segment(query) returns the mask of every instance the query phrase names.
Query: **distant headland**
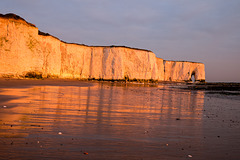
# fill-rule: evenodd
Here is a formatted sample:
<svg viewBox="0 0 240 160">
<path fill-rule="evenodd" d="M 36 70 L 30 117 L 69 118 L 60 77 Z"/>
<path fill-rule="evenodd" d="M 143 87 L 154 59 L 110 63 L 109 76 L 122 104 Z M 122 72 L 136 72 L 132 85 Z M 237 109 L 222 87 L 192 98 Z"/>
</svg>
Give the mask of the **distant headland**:
<svg viewBox="0 0 240 160">
<path fill-rule="evenodd" d="M 17 15 L 11 13 L 9 14 L 0 14 L 0 77 L 9 78 L 33 77 L 46 78 L 52 77 L 61 78 L 93 79 L 100 80 L 117 80 L 132 81 L 136 80 L 151 81 L 173 81 L 177 82 L 192 81 L 192 78 L 199 82 L 205 82 L 205 67 L 203 63 L 180 61 L 169 61 L 157 58 L 153 52 L 149 50 L 134 48 L 123 46 L 88 46 L 83 44 L 67 43 L 47 33 L 39 31 L 35 25 L 28 22 L 24 19 Z"/>
</svg>

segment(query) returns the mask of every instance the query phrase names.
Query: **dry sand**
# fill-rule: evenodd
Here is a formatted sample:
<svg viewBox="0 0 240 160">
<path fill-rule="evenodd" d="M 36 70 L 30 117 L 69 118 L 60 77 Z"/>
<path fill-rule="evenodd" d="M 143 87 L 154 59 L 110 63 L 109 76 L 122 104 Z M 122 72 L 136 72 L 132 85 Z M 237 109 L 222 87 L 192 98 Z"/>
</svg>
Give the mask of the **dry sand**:
<svg viewBox="0 0 240 160">
<path fill-rule="evenodd" d="M 175 84 L 170 84 L 148 85 L 96 82 L 87 82 L 68 80 L 2 80 L 0 82 L 0 159 L 138 159 L 167 159 L 171 160 L 192 159 L 225 159 L 232 160 L 240 158 L 240 100 L 239 95 L 228 91 L 217 92 L 213 90 L 180 89 L 189 88 L 183 85 Z"/>
</svg>

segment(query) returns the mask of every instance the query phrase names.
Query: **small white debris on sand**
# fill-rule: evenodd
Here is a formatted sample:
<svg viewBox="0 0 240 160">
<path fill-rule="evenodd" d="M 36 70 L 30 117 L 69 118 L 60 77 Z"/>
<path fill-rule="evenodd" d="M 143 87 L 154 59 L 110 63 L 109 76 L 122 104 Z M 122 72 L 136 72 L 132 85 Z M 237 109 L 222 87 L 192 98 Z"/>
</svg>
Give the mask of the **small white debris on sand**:
<svg viewBox="0 0 240 160">
<path fill-rule="evenodd" d="M 63 134 L 61 133 L 63 132 L 58 132 L 59 135 Z"/>
<path fill-rule="evenodd" d="M 192 155 L 188 155 L 189 158 L 192 158 Z"/>
</svg>

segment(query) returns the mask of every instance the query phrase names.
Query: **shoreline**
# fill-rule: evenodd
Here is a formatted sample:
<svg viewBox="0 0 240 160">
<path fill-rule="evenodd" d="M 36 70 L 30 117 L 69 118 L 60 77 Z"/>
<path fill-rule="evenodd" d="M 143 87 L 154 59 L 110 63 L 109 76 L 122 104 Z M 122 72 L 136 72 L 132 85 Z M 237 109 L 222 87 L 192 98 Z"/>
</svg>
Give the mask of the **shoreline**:
<svg viewBox="0 0 240 160">
<path fill-rule="evenodd" d="M 173 81 L 160 81 L 149 79 L 116 79 L 118 80 L 110 79 L 82 79 L 74 78 L 70 79 L 56 78 L 8 78 L 0 77 L 0 88 L 2 84 L 2 83 L 8 81 L 14 81 L 18 82 L 22 81 L 35 82 L 35 83 L 39 82 L 43 82 L 43 84 L 48 84 L 50 85 L 54 83 L 67 82 L 72 82 L 71 86 L 72 85 L 76 84 L 76 82 L 92 82 L 117 83 L 136 84 L 152 84 L 156 85 L 160 84 L 167 84 L 184 85 L 188 86 L 187 89 L 196 90 L 239 90 L 240 92 L 240 82 L 195 82 Z"/>
</svg>

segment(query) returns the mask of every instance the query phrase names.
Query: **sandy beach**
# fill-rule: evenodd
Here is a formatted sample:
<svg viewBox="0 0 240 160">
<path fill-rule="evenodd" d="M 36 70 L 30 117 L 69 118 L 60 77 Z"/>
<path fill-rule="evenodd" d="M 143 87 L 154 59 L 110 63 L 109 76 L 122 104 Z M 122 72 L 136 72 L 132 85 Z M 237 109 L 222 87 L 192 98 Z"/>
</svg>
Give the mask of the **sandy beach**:
<svg viewBox="0 0 240 160">
<path fill-rule="evenodd" d="M 232 91 L 226 88 L 219 91 L 212 88 L 186 86 L 182 84 L 134 84 L 128 83 L 94 82 L 71 80 L 11 80 L 0 79 L 0 159 L 110 159 L 125 159 L 148 160 L 152 159 L 171 160 L 192 159 L 196 160 L 209 159 L 220 159 L 235 160 L 240 158 L 240 99 L 239 90 Z"/>
</svg>

